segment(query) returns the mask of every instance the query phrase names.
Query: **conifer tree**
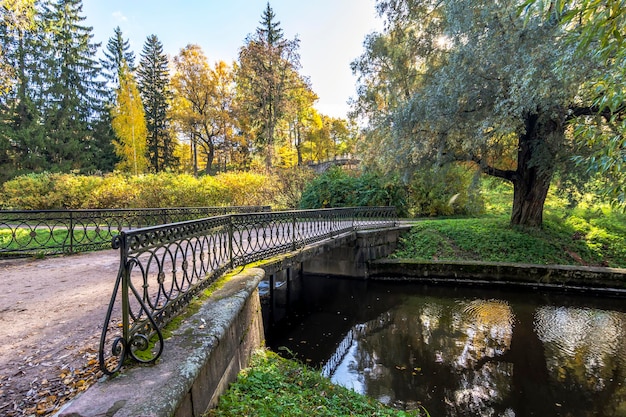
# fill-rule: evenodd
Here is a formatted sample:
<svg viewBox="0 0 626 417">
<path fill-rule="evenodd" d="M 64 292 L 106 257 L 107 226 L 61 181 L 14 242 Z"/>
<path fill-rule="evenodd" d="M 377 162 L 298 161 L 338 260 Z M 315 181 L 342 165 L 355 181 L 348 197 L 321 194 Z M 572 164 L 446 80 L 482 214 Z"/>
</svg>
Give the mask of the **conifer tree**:
<svg viewBox="0 0 626 417">
<path fill-rule="evenodd" d="M 119 26 L 114 29 L 114 35 L 108 41 L 104 53 L 105 59 L 101 59 L 100 62 L 103 70 L 103 74 L 108 83 L 109 91 L 111 92 L 110 99 L 111 102 L 115 100 L 115 93 L 119 85 L 119 77 L 122 70 L 122 65 L 124 61 L 131 71 L 135 71 L 135 55 L 130 49 L 129 41 L 125 39 Z"/>
<path fill-rule="evenodd" d="M 41 26 L 36 19 L 35 0 L 8 0 L 3 3 L 0 30 L 0 40 L 2 76 L 2 86 L 0 93 L 0 179 L 4 180 L 21 173 L 44 170 L 46 166 L 43 154 L 43 130 L 39 123 L 40 122 L 38 103 L 31 79 L 35 63 L 40 60 L 41 44 L 35 34 Z"/>
<path fill-rule="evenodd" d="M 175 168 L 178 164 L 178 160 L 174 154 L 176 145 L 169 129 L 170 122 L 168 117 L 169 101 L 171 95 L 169 85 L 170 81 L 167 56 L 163 53 L 163 46 L 155 34 L 147 38 L 142 51 L 140 62 L 137 72 L 139 89 L 144 103 L 146 122 L 148 132 L 147 143 L 147 150 L 151 171 L 159 172 L 169 168 Z"/>
<path fill-rule="evenodd" d="M 38 69 L 41 76 L 40 85 L 43 102 L 42 116 L 46 134 L 44 154 L 50 170 L 65 172 L 72 170 L 87 170 L 93 168 L 94 148 L 98 146 L 92 135 L 91 124 L 103 109 L 101 104 L 102 84 L 98 79 L 100 69 L 95 58 L 98 44 L 92 43 L 92 28 L 83 25 L 82 0 L 58 0 L 43 7 L 42 18 L 46 28 L 43 48 L 46 58 L 41 61 L 42 67 Z"/>
</svg>

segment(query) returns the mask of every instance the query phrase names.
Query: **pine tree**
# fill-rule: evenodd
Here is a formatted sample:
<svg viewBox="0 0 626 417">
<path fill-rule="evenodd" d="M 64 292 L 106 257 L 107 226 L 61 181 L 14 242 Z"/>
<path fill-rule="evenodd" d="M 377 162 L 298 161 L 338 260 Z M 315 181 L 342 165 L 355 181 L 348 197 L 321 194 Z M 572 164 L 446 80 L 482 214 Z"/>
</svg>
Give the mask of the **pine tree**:
<svg viewBox="0 0 626 417">
<path fill-rule="evenodd" d="M 51 170 L 64 172 L 72 170 L 88 170 L 94 167 L 94 155 L 98 142 L 92 137 L 91 124 L 103 109 L 101 103 L 102 83 L 96 79 L 101 71 L 95 58 L 98 45 L 91 42 L 92 37 L 91 28 L 81 24 L 85 19 L 82 15 L 82 0 L 57 0 L 56 2 L 45 6 L 41 16 L 47 29 L 44 40 L 44 51 L 47 57 L 42 61 L 40 86 L 44 103 L 42 113 L 46 134 L 44 153 Z"/>
<path fill-rule="evenodd" d="M 123 38 L 122 32 L 119 26 L 114 29 L 114 35 L 108 41 L 104 53 L 105 59 L 101 59 L 100 62 L 103 70 L 103 74 L 108 83 L 108 91 L 110 91 L 110 102 L 115 101 L 115 92 L 119 86 L 119 77 L 122 70 L 122 64 L 124 61 L 131 71 L 135 71 L 135 55 L 130 49 L 129 41 Z"/>
<path fill-rule="evenodd" d="M 147 38 L 142 51 L 139 67 L 137 71 L 139 90 L 143 99 L 148 133 L 147 142 L 147 150 L 151 171 L 159 172 L 169 168 L 175 168 L 178 164 L 178 160 L 174 154 L 176 145 L 169 130 L 169 123 L 168 112 L 170 95 L 168 61 L 167 57 L 163 51 L 163 46 L 155 34 Z"/>
</svg>

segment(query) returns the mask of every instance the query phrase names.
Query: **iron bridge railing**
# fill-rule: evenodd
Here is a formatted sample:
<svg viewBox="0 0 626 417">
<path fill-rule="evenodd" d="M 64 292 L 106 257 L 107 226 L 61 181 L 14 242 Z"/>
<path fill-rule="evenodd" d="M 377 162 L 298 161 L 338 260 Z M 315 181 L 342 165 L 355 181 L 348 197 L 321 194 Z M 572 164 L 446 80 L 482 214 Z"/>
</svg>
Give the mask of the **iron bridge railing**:
<svg viewBox="0 0 626 417">
<path fill-rule="evenodd" d="M 127 230 L 228 214 L 270 211 L 270 206 L 238 206 L 236 207 L 206 207 L 127 209 L 71 210 L 53 210 L 33 211 L 29 210 L 11 211 L 0 211 L 0 256 L 8 257 L 72 253 L 109 248 L 113 238 L 123 230 Z"/>
<path fill-rule="evenodd" d="M 309 244 L 359 229 L 395 226 L 396 220 L 395 207 L 362 207 L 227 215 L 121 232 L 113 240 L 113 247 L 120 250 L 120 267 L 102 330 L 99 353 L 100 368 L 108 375 L 120 370 L 127 359 L 142 363 L 154 363 L 163 352 L 163 328 L 188 305 L 192 298 L 226 271 L 252 262 L 299 249 Z"/>
</svg>

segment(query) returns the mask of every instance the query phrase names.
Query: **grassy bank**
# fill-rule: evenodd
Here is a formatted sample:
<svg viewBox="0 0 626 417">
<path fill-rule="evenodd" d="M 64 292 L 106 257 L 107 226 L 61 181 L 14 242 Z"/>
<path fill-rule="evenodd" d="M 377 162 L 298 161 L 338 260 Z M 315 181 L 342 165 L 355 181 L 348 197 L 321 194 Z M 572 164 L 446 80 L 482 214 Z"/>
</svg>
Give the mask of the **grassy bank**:
<svg viewBox="0 0 626 417">
<path fill-rule="evenodd" d="M 386 406 L 373 399 L 359 395 L 348 389 L 331 384 L 329 380 L 324 378 L 317 372 L 292 361 L 284 359 L 269 351 L 260 351 L 253 358 L 251 367 L 241 372 L 237 380 L 220 399 L 218 408 L 210 411 L 207 417 L 229 417 L 250 416 L 266 417 L 282 416 L 299 417 L 326 416 L 330 417 L 351 416 L 385 416 L 394 417 L 427 416 L 425 411 L 417 411 L 408 412 L 396 410 Z"/>
<path fill-rule="evenodd" d="M 542 229 L 533 229 L 509 226 L 512 196 L 510 187 L 501 185 L 485 190 L 487 214 L 476 218 L 432 219 L 418 221 L 410 232 L 402 238 L 398 250 L 393 256 L 397 258 L 408 258 L 420 260 L 467 260 L 545 264 L 604 266 L 626 268 L 626 214 L 609 206 L 588 200 L 571 209 L 566 202 L 553 194 L 549 196 L 544 213 L 544 225 Z"/>
</svg>

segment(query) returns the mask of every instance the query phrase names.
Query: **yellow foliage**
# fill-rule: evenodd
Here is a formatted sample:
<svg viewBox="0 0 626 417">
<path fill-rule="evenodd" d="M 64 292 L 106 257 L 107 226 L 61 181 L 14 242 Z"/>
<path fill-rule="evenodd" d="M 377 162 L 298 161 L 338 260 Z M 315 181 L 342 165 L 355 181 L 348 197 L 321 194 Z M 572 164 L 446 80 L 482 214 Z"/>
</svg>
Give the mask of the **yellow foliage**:
<svg viewBox="0 0 626 417">
<path fill-rule="evenodd" d="M 121 159 L 116 168 L 122 171 L 137 175 L 146 171 L 148 164 L 146 155 L 147 143 L 147 130 L 144 109 L 136 82 L 125 62 L 120 75 L 120 86 L 117 91 L 116 104 L 112 110 L 112 127 L 118 140 L 113 141 L 116 153 Z"/>
</svg>

